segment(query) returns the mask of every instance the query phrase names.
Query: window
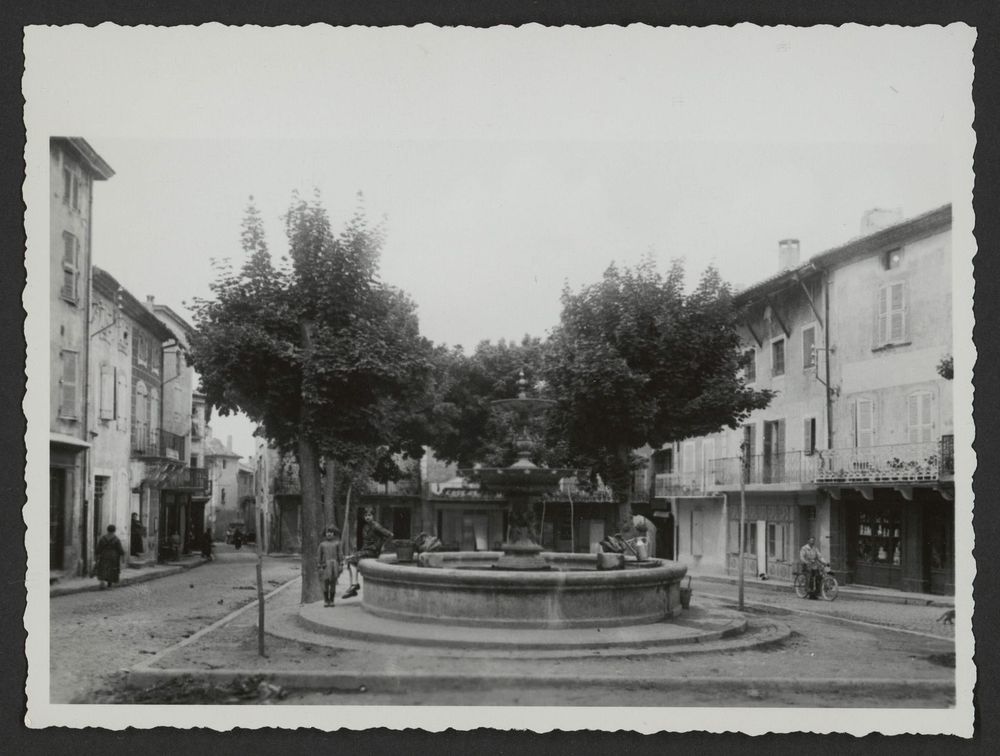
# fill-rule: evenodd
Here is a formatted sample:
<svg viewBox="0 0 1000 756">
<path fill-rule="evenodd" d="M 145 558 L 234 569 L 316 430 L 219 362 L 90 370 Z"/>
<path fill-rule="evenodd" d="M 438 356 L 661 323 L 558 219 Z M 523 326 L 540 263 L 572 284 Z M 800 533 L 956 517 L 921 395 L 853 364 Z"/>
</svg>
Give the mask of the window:
<svg viewBox="0 0 1000 756">
<path fill-rule="evenodd" d="M 779 338 L 772 342 L 772 359 L 771 364 L 773 376 L 779 376 L 784 375 L 785 369 L 785 342 L 783 338 Z"/>
<path fill-rule="evenodd" d="M 876 336 L 877 347 L 905 342 L 906 338 L 906 318 L 904 282 L 897 282 L 881 286 L 878 293 Z"/>
<path fill-rule="evenodd" d="M 684 444 L 682 454 L 682 465 L 684 473 L 693 473 L 695 468 L 695 443 L 692 441 Z"/>
<path fill-rule="evenodd" d="M 782 523 L 767 523 L 767 553 L 770 558 L 783 561 L 787 558 L 786 551 L 786 526 Z"/>
<path fill-rule="evenodd" d="M 884 253 L 882 260 L 884 270 L 891 270 L 899 268 L 901 264 L 902 254 L 902 248 L 897 248 Z"/>
<path fill-rule="evenodd" d="M 855 431 L 855 446 L 858 448 L 867 448 L 873 446 L 874 442 L 874 402 L 869 399 L 859 399 L 856 404 Z"/>
<path fill-rule="evenodd" d="M 63 281 L 61 296 L 65 299 L 75 304 L 79 298 L 79 284 L 80 272 L 79 268 L 80 244 L 76 236 L 68 232 L 63 232 L 64 241 L 63 266 Z"/>
<path fill-rule="evenodd" d="M 135 353 L 135 361 L 140 365 L 145 367 L 148 363 L 148 345 L 146 335 L 141 332 L 137 332 L 133 341 Z"/>
<path fill-rule="evenodd" d="M 65 205 L 69 206 L 71 202 L 72 182 L 72 174 L 68 167 L 64 166 L 62 171 L 63 177 L 63 187 L 62 198 Z"/>
<path fill-rule="evenodd" d="M 743 437 L 742 442 L 745 455 L 744 460 L 744 470 L 748 473 L 753 464 L 753 458 L 756 452 L 755 439 L 755 424 L 748 424 L 743 426 Z"/>
<path fill-rule="evenodd" d="M 79 194 L 80 182 L 78 176 L 74 174 L 72 178 L 72 205 L 73 209 L 79 211 L 80 209 L 80 199 Z"/>
<path fill-rule="evenodd" d="M 72 350 L 62 350 L 60 354 L 61 358 L 60 396 L 59 417 L 74 420 L 78 418 L 78 392 L 79 352 Z"/>
<path fill-rule="evenodd" d="M 907 400 L 908 408 L 908 439 L 910 443 L 923 443 L 932 441 L 933 426 L 931 414 L 932 396 L 930 392 L 918 392 L 908 396 Z"/>
<path fill-rule="evenodd" d="M 745 379 L 747 383 L 752 383 L 756 381 L 756 349 L 750 348 L 745 354 L 746 363 L 745 366 Z"/>
<path fill-rule="evenodd" d="M 743 554 L 748 555 L 755 555 L 757 550 L 756 547 L 756 539 L 757 531 L 756 522 L 749 522 L 744 522 Z"/>
<path fill-rule="evenodd" d="M 815 338 L 816 334 L 815 326 L 809 326 L 802 329 L 802 344 L 803 368 L 806 369 L 816 366 Z"/>
<path fill-rule="evenodd" d="M 816 449 L 816 418 L 810 417 L 804 419 L 803 449 L 806 455 L 811 455 L 815 453 Z"/>
<path fill-rule="evenodd" d="M 100 367 L 100 391 L 99 416 L 101 420 L 110 420 L 114 418 L 115 381 L 115 369 L 111 366 L 103 363 Z"/>
<path fill-rule="evenodd" d="M 858 538 L 856 549 L 857 561 L 866 563 L 899 566 L 901 565 L 901 540 L 902 524 L 900 511 L 893 509 L 879 509 L 877 510 L 863 510 L 859 513 Z"/>
</svg>

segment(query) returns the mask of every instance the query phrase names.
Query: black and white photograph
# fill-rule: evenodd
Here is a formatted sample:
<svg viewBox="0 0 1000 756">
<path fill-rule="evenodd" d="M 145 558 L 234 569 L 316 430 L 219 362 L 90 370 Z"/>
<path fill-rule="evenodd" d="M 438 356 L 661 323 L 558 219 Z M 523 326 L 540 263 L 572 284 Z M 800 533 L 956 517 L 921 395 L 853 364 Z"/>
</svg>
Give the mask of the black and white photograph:
<svg viewBox="0 0 1000 756">
<path fill-rule="evenodd" d="M 973 343 L 974 27 L 957 23 L 933 26 L 518 26 L 472 27 L 30 26 L 24 36 L 27 419 L 27 726 L 371 729 L 375 728 L 865 733 L 973 735 Z"/>
</svg>

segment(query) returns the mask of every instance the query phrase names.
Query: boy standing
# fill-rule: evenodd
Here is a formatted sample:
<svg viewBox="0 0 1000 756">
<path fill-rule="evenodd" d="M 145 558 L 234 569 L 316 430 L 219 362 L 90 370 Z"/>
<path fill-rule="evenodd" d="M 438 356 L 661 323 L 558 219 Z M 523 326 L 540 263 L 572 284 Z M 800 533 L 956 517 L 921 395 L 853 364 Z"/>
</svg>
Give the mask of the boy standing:
<svg viewBox="0 0 1000 756">
<path fill-rule="evenodd" d="M 374 520 L 374 510 L 368 506 L 364 511 L 364 524 L 362 532 L 362 548 L 347 558 L 346 563 L 352 581 L 349 589 L 342 597 L 346 599 L 356 596 L 360 590 L 359 576 L 357 567 L 359 560 L 378 557 L 386 540 L 392 539 L 395 535 L 386 528 Z"/>
<path fill-rule="evenodd" d="M 343 560 L 342 546 L 339 537 L 339 530 L 334 526 L 329 526 L 326 531 L 324 540 L 319 544 L 318 558 L 319 568 L 323 578 L 325 606 L 331 608 L 334 604 L 336 582 L 340 573 Z"/>
</svg>

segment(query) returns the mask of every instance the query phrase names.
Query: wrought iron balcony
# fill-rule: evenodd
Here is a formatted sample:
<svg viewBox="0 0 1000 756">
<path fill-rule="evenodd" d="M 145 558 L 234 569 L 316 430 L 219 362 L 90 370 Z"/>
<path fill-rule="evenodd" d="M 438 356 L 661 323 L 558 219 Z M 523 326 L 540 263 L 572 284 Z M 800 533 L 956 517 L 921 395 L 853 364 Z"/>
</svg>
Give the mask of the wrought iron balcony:
<svg viewBox="0 0 1000 756">
<path fill-rule="evenodd" d="M 953 469 L 953 437 L 947 436 L 936 442 L 830 450 L 819 452 L 821 463 L 816 475 L 816 483 L 858 483 L 863 484 L 886 483 L 914 483 L 938 481 L 943 473 L 950 474 Z"/>
<path fill-rule="evenodd" d="M 818 452 L 808 454 L 800 450 L 779 453 L 752 455 L 746 460 L 746 485 L 769 485 L 810 483 L 814 481 L 819 462 Z M 740 486 L 740 457 L 732 457 L 714 460 L 711 473 L 713 486 L 731 488 Z"/>
<path fill-rule="evenodd" d="M 165 488 L 188 490 L 194 492 L 196 491 L 205 495 L 211 494 L 211 481 L 207 469 L 203 468 L 185 468 L 174 473 L 166 481 Z"/>
<path fill-rule="evenodd" d="M 143 423 L 133 422 L 131 432 L 131 448 L 133 456 L 146 457 L 158 457 L 176 460 L 184 460 L 184 437 L 161 429 L 151 428 Z"/>
</svg>

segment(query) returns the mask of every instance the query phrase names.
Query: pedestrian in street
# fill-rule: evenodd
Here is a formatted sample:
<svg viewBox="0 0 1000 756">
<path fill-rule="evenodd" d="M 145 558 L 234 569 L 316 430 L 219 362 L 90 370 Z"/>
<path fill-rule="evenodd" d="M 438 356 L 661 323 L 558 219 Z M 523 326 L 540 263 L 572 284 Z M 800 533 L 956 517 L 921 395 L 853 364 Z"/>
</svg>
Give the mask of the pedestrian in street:
<svg viewBox="0 0 1000 756">
<path fill-rule="evenodd" d="M 201 544 L 201 553 L 204 559 L 213 560 L 212 550 L 213 546 L 213 536 L 211 526 L 207 526 L 202 535 Z"/>
<path fill-rule="evenodd" d="M 808 585 L 809 589 L 808 596 L 811 599 L 819 599 L 819 589 L 824 562 L 821 552 L 815 544 L 815 537 L 810 536 L 806 544 L 800 549 L 800 560 L 802 564 L 802 569 L 808 578 Z"/>
<path fill-rule="evenodd" d="M 244 540 L 244 536 L 241 529 L 237 527 L 234 532 L 232 537 L 232 541 L 234 546 L 236 550 L 240 550 L 243 544 Z"/>
<path fill-rule="evenodd" d="M 117 527 L 113 524 L 109 524 L 105 535 L 100 538 L 95 549 L 96 562 L 95 567 L 95 575 L 101 583 L 100 588 L 104 589 L 105 585 L 109 588 L 119 582 L 121 561 L 125 556 L 123 545 L 115 533 Z"/>
<path fill-rule="evenodd" d="M 358 563 L 363 559 L 378 557 L 386 541 L 393 538 L 395 534 L 374 520 L 374 509 L 366 507 L 363 514 L 365 523 L 362 530 L 362 545 L 360 549 L 346 558 L 345 562 L 351 579 L 351 584 L 347 592 L 342 596 L 346 599 L 358 595 L 361 587 L 359 581 Z"/>
<path fill-rule="evenodd" d="M 145 534 L 145 529 L 141 522 L 140 517 L 138 513 L 132 513 L 130 527 L 130 554 L 133 556 L 139 556 L 143 551 L 143 541 Z"/>
<path fill-rule="evenodd" d="M 325 606 L 330 607 L 334 606 L 336 585 L 344 560 L 341 543 L 339 536 L 339 530 L 332 525 L 326 529 L 324 540 L 319 544 L 318 564 L 323 580 Z"/>
</svg>

